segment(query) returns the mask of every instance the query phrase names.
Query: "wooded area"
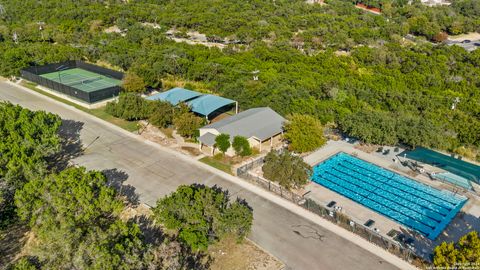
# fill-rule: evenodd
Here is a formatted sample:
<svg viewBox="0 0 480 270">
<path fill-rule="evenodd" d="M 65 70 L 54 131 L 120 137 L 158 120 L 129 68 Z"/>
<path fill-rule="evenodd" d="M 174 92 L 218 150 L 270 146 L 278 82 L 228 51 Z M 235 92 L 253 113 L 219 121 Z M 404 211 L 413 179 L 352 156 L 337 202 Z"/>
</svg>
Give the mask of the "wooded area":
<svg viewBox="0 0 480 270">
<path fill-rule="evenodd" d="M 135 194 L 128 196 L 120 192 L 114 175 L 123 173 L 115 169 L 104 171 L 88 171 L 82 167 L 65 166 L 73 155 L 82 154 L 81 143 L 72 135 L 76 130 L 68 130 L 69 138 L 62 133 L 65 123 L 57 115 L 41 111 L 35 112 L 7 103 L 0 103 L 0 244 L 7 245 L 3 236 L 14 228 L 23 227 L 30 241 L 17 244 L 26 246 L 12 265 L 4 264 L 12 254 L 2 254 L 6 249 L 1 250 L 0 267 L 7 269 L 207 269 L 213 260 L 206 249 L 220 240 L 232 237 L 238 241 L 243 240 L 250 231 L 253 219 L 252 210 L 244 200 L 238 198 L 232 202 L 227 190 L 197 185 L 189 187 L 182 185 L 177 193 L 180 199 L 186 199 L 185 192 L 194 190 L 196 195 L 190 199 L 198 205 L 193 209 L 174 200 L 171 206 L 169 197 L 159 199 L 157 209 L 151 216 L 144 214 L 127 218 L 125 212 L 140 206 Z M 192 222 L 191 226 L 168 219 L 168 213 L 183 212 L 185 220 Z M 162 223 L 171 231 L 163 230 Z M 206 195 L 201 201 L 199 194 Z M 202 219 L 201 225 L 195 222 Z M 190 238 L 201 237 L 196 241 Z M 213 198 L 217 204 L 211 204 Z M 70 146 L 78 146 L 78 150 Z"/>
<path fill-rule="evenodd" d="M 212 92 L 238 101 L 242 109 L 258 106 L 269 106 L 285 116 L 291 113 L 307 114 L 317 117 L 322 123 L 335 122 L 342 131 L 371 143 L 393 143 L 401 142 L 453 151 L 464 145 L 474 159 L 480 143 L 480 49 L 470 53 L 459 47 L 423 42 L 404 42 L 403 37 L 410 33 L 431 39 L 440 32 L 455 34 L 479 30 L 479 1 L 471 0 L 456 1 L 449 7 L 427 7 L 417 3 L 407 5 L 401 1 L 381 1 L 383 15 L 375 15 L 355 8 L 352 1 L 329 0 L 325 5 L 312 5 L 299 1 L 161 1 L 147 0 L 131 1 L 127 4 L 116 1 L 11 1 L 2 1 L 0 56 L 0 75 L 16 75 L 21 67 L 69 59 L 83 59 L 93 62 L 100 61 L 139 75 L 150 87 L 161 87 L 163 78 L 200 82 Z M 165 31 L 173 27 L 182 32 L 197 30 L 216 40 L 226 37 L 235 42 L 223 50 L 177 43 L 166 38 Z M 103 30 L 116 25 L 120 33 L 107 33 Z M 162 29 L 145 26 L 143 22 L 158 23 Z M 259 70 L 258 80 L 254 80 L 252 72 Z M 452 105 L 458 96 L 459 101 L 454 110 Z M 18 44 L 12 41 L 16 32 Z"/>
</svg>

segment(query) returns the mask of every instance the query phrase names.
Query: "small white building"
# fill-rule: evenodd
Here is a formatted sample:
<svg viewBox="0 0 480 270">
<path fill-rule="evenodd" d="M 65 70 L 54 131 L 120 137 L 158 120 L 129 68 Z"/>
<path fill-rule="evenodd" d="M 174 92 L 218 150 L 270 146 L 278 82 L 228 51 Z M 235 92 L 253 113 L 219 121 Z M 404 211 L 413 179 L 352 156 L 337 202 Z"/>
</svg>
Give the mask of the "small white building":
<svg viewBox="0 0 480 270">
<path fill-rule="evenodd" d="M 200 148 L 207 146 L 212 148 L 212 153 L 214 152 L 215 146 L 215 138 L 221 134 L 229 134 L 231 142 L 235 136 L 241 136 L 246 138 L 249 142 L 251 147 L 256 147 L 261 151 L 266 148 L 272 148 L 275 141 L 278 141 L 283 133 L 283 127 L 285 119 L 269 107 L 262 107 L 247 110 L 230 117 L 205 126 L 199 129 L 200 133 L 200 137 L 198 139 L 200 143 Z M 230 156 L 236 155 L 232 147 L 225 153 Z"/>
<path fill-rule="evenodd" d="M 450 5 L 451 5 L 451 2 L 447 0 L 421 0 L 421 3 L 425 5 L 433 7 L 433 6 Z"/>
</svg>

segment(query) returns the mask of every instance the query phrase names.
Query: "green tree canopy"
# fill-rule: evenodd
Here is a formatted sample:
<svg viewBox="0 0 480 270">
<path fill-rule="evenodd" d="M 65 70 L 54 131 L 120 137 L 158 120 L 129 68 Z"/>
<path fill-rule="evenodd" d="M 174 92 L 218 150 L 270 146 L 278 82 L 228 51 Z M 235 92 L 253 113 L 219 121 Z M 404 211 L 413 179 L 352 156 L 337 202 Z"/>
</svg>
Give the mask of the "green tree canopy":
<svg viewBox="0 0 480 270">
<path fill-rule="evenodd" d="M 188 186 L 181 185 L 176 191 L 162 199 L 158 200 L 156 206 L 153 210 L 155 220 L 165 225 L 168 229 L 173 230 L 178 233 L 178 237 L 194 251 L 205 250 L 211 244 L 217 240 L 227 235 L 235 235 L 238 239 L 242 239 L 249 233 L 252 223 L 253 217 L 252 210 L 243 202 L 239 200 L 230 203 L 227 193 L 216 187 L 212 188 L 196 184 Z"/>
<path fill-rule="evenodd" d="M 134 73 L 130 72 L 127 72 L 124 77 L 122 81 L 122 87 L 128 92 L 140 93 L 144 92 L 146 88 L 146 84 L 143 78 Z"/>
<path fill-rule="evenodd" d="M 291 153 L 286 150 L 282 152 L 272 151 L 267 154 L 264 164 L 262 168 L 265 178 L 278 183 L 282 186 L 288 189 L 292 188 L 300 188 L 309 182 L 312 171 L 311 166 L 304 162 L 302 158 Z"/>
<path fill-rule="evenodd" d="M 36 179 L 29 182 L 20 190 L 18 190 L 15 196 L 15 202 L 18 208 L 18 215 L 32 226 L 43 226 L 52 221 L 63 222 L 68 223 L 72 226 L 79 224 L 97 224 L 107 217 L 118 215 L 123 208 L 123 203 L 117 199 L 115 190 L 106 186 L 106 178 L 101 172 L 91 171 L 86 171 L 85 168 L 69 168 L 57 174 L 50 175 L 43 179 Z"/>
<path fill-rule="evenodd" d="M 235 136 L 233 139 L 232 147 L 233 147 L 237 155 L 243 156 L 242 157 L 251 155 L 252 154 L 252 150 L 248 141 L 245 137 L 239 136 Z"/>
<path fill-rule="evenodd" d="M 28 260 L 29 259 L 24 257 L 14 262 L 16 263 L 8 268 L 10 270 L 35 270 L 39 269 L 35 264 Z"/>
<path fill-rule="evenodd" d="M 149 122 L 154 125 L 161 128 L 165 128 L 172 124 L 175 113 L 175 107 L 169 103 L 168 102 L 158 101 L 153 101 L 151 105 L 150 106 L 152 107 L 151 112 L 149 119 Z"/>
<path fill-rule="evenodd" d="M 469 52 L 460 46 L 433 45 L 424 39 L 438 39 L 439 33 L 456 34 L 478 31 L 480 25 L 478 0 L 457 0 L 449 6 L 428 7 L 418 1 L 396 0 L 366 0 L 361 2 L 381 7 L 383 15 L 379 16 L 357 10 L 353 4 L 359 1 L 329 0 L 327 5 L 311 5 L 304 2 L 210 0 L 200 1 L 178 0 L 173 2 L 163 1 L 110 1 L 107 9 L 101 1 L 67 0 L 58 5 L 58 0 L 42 0 L 43 6 L 33 1 L 10 0 L 1 2 L 5 11 L 0 16 L 0 33 L 4 39 L 0 44 L 0 75 L 5 76 L 18 76 L 21 68 L 72 59 L 87 59 L 92 62 L 102 62 L 114 68 L 136 74 L 153 87 L 176 85 L 180 81 L 199 85 L 204 90 L 238 101 L 243 109 L 268 106 L 283 115 L 294 113 L 312 115 L 323 123 L 336 122 L 341 131 L 349 135 L 380 143 L 401 142 L 431 146 L 444 150 L 451 150 L 463 146 L 480 153 L 479 116 L 480 50 Z M 167 28 L 179 29 L 178 37 L 188 38 L 187 31 L 194 30 L 206 34 L 208 40 L 229 44 L 224 50 L 175 42 L 164 35 Z M 158 29 L 139 23 L 157 21 L 163 28 Z M 116 25 L 122 33 L 105 33 L 106 28 Z M 402 120 L 403 115 L 412 122 L 389 124 L 389 119 Z M 44 30 L 39 31 L 37 22 L 45 21 Z M 441 135 L 431 140 L 430 134 L 438 131 Z M 260 71 L 258 78 L 252 79 L 253 70 Z M 16 31 L 19 43 L 13 42 L 12 35 Z M 453 110 L 451 105 L 457 97 L 460 101 Z M 401 132 L 394 131 L 404 127 L 408 127 Z M 433 127 L 434 132 L 425 132 Z"/>
<path fill-rule="evenodd" d="M 449 267 L 456 268 L 462 265 L 466 267 L 469 267 L 480 264 L 480 239 L 477 231 L 473 231 L 461 237 L 457 243 L 450 242 L 452 243 L 443 242 L 438 246 L 434 250 L 434 265 L 438 267 Z"/>
<path fill-rule="evenodd" d="M 215 139 L 215 147 L 216 147 L 224 154 L 229 149 L 231 145 L 230 140 L 230 135 L 226 134 L 219 134 Z"/>
<path fill-rule="evenodd" d="M 41 177 L 47 172 L 47 159 L 53 156 L 60 151 L 60 139 L 57 133 L 61 124 L 61 119 L 55 115 L 41 111 L 33 112 L 27 109 L 7 103 L 0 102 L 0 107 L 0 222 L 0 227 L 12 220 L 14 213 L 13 197 L 16 190 L 20 188 L 28 181 L 36 177 Z"/>
<path fill-rule="evenodd" d="M 106 112 L 116 117 L 127 120 L 141 120 L 146 119 L 150 116 L 151 108 L 146 100 L 140 96 L 136 94 L 132 93 L 124 93 L 119 96 L 118 101 L 109 102 L 106 107 Z"/>
<path fill-rule="evenodd" d="M 323 133 L 323 126 L 319 120 L 311 116 L 294 113 L 287 117 L 288 121 L 285 125 L 285 137 L 289 142 L 289 149 L 300 153 L 304 152 L 308 152 L 316 149 L 327 143 Z"/>
<path fill-rule="evenodd" d="M 29 182 L 15 194 L 15 201 L 20 218 L 29 223 L 36 235 L 37 239 L 33 254 L 37 256 L 45 269 L 140 269 L 145 262 L 144 257 L 148 249 L 142 239 L 143 237 L 137 225 L 132 223 L 126 223 L 119 219 L 119 215 L 124 207 L 123 203 L 118 199 L 115 190 L 106 185 L 106 178 L 101 172 L 87 171 L 83 168 L 69 168 L 57 174 L 52 174 L 43 179 L 38 178 Z"/>
<path fill-rule="evenodd" d="M 177 130 L 177 131 L 181 136 L 190 138 L 195 136 L 197 134 L 198 130 L 204 122 L 204 120 L 190 112 L 180 114 L 173 119 L 173 122 Z"/>
</svg>

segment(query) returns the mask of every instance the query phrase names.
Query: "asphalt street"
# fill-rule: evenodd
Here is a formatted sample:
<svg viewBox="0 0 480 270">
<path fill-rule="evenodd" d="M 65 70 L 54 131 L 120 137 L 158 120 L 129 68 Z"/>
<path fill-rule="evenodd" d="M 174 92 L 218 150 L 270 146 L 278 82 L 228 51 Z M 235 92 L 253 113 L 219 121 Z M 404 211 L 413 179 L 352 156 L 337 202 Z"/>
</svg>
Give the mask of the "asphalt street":
<svg viewBox="0 0 480 270">
<path fill-rule="evenodd" d="M 159 149 L 125 134 L 72 108 L 67 108 L 48 98 L 38 96 L 31 92 L 0 81 L 0 99 L 16 103 L 33 110 L 45 110 L 59 115 L 70 124 L 72 132 L 78 128 L 83 146 L 89 145 L 83 155 L 75 158 L 74 162 L 89 169 L 108 170 L 122 185 L 122 191 L 127 194 L 137 194 L 141 202 L 154 206 L 156 200 L 172 192 L 181 184 L 199 183 L 211 186 L 216 185 L 229 190 L 231 196 L 244 198 L 254 210 L 254 221 L 250 239 L 285 263 L 288 269 L 316 269 L 323 270 L 340 269 L 344 270 L 381 269 L 398 269 L 372 253 L 291 211 L 203 168 L 194 162 L 189 162 L 169 152 Z"/>
</svg>

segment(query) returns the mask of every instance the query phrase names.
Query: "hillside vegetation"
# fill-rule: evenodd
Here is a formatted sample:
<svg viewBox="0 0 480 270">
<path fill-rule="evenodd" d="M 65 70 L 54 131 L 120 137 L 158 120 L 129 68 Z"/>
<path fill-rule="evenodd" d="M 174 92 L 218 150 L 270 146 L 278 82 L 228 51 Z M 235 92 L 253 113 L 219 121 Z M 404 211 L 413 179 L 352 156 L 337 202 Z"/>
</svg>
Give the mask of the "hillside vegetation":
<svg viewBox="0 0 480 270">
<path fill-rule="evenodd" d="M 13 0 L 2 2 L 0 26 L 0 74 L 5 76 L 18 74 L 19 69 L 26 66 L 70 59 L 83 59 L 93 62 L 101 61 L 136 74 L 152 87 L 162 87 L 162 79 L 167 77 L 202 83 L 214 93 L 238 100 L 242 109 L 258 106 L 269 106 L 284 115 L 292 113 L 308 114 L 320 119 L 322 123 L 335 122 L 342 131 L 370 143 L 393 144 L 400 142 L 448 150 L 463 149 L 473 158 L 480 144 L 480 49 L 470 53 L 459 47 L 431 43 L 439 33 L 457 34 L 480 30 L 479 1 L 471 0 L 455 1 L 452 6 L 430 8 L 417 3 L 408 5 L 402 1 L 375 1 L 382 7 L 383 15 L 374 15 L 355 8 L 353 1 L 330 0 L 324 5 L 310 5 L 302 1 L 226 0 L 222 1 L 148 0 L 130 1 L 126 4 L 120 1 L 56 1 Z M 227 38 L 236 42 L 222 50 L 173 42 L 166 38 L 165 32 L 172 28 L 178 29 L 180 36 L 191 30 L 196 30 L 215 40 Z M 416 42 L 406 42 L 403 38 L 409 33 L 419 36 Z M 121 33 L 105 33 L 105 29 L 115 25 Z M 158 23 L 161 29 L 146 26 L 143 22 Z M 252 73 L 259 69 L 259 80 L 253 80 Z M 453 110 L 452 105 L 457 96 L 460 101 Z M 17 32 L 18 44 L 11 38 Z"/>
</svg>

